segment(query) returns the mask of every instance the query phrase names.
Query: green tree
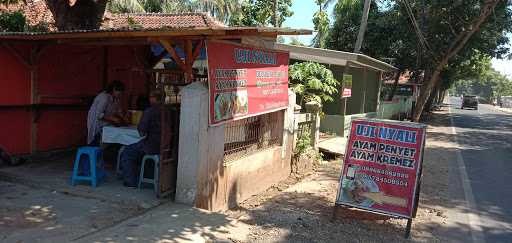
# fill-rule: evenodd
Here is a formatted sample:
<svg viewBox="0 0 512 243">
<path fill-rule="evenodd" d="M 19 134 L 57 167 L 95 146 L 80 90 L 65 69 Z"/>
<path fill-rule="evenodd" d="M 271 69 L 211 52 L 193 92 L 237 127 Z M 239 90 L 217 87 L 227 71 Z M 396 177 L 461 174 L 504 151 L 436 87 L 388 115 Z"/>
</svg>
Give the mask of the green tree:
<svg viewBox="0 0 512 243">
<path fill-rule="evenodd" d="M 333 95 L 337 93 L 338 91 L 339 82 L 334 77 L 331 70 L 318 63 L 312 62 L 300 62 L 289 66 L 289 74 L 291 87 L 300 98 L 299 104 L 301 105 L 306 102 L 315 101 L 321 104 L 325 102 L 333 101 Z"/>
<path fill-rule="evenodd" d="M 305 44 L 301 42 L 298 38 L 294 37 L 293 36 L 290 40 L 289 44 L 291 45 L 300 46 L 306 46 Z"/>
<path fill-rule="evenodd" d="M 22 32 L 25 30 L 26 26 L 26 19 L 22 12 L 0 12 L 0 32 Z"/>
<path fill-rule="evenodd" d="M 314 38 L 313 41 L 313 46 L 321 48 L 325 48 L 329 27 L 329 17 L 326 11 L 325 11 L 328 6 L 333 2 L 335 1 L 332 0 L 315 0 L 317 5 L 318 5 L 319 9 L 314 15 L 313 18 L 314 28 L 317 33 Z"/>
<path fill-rule="evenodd" d="M 431 96 L 437 96 L 440 89 L 435 87 L 442 87 L 441 80 L 442 73 L 453 61 L 457 61 L 459 56 L 468 58 L 475 49 L 489 56 L 499 56 L 503 54 L 507 51 L 503 44 L 509 42 L 504 33 L 510 30 L 510 24 L 512 24 L 511 12 L 508 5 L 507 1 L 497 0 L 491 0 L 483 2 L 474 0 L 462 2 L 455 4 L 442 1 L 431 1 L 428 13 L 428 28 L 425 34 L 426 38 L 423 38 L 418 34 L 420 40 L 423 40 L 428 51 L 425 56 L 428 60 L 426 70 L 426 75 L 412 120 L 418 121 L 424 108 Z"/>
<path fill-rule="evenodd" d="M 241 5 L 239 0 L 187 0 L 183 1 L 177 0 L 111 0 L 108 5 L 109 12 L 118 13 L 166 13 L 189 12 L 199 11 L 207 13 L 221 21 L 226 22 L 230 19 L 231 15 L 240 11 Z"/>
<path fill-rule="evenodd" d="M 272 24 L 274 13 L 273 9 L 274 5 L 274 0 L 244 0 L 241 6 L 241 11 L 237 12 L 232 15 L 229 22 L 233 26 L 268 26 Z M 293 15 L 293 13 L 290 9 L 292 4 L 292 0 L 278 0 L 278 27 L 281 27 L 285 19 Z"/>
<path fill-rule="evenodd" d="M 391 1 L 378 1 L 370 6 L 367 30 L 361 50 L 361 52 L 378 59 L 389 61 L 399 69 L 395 75 L 395 83 L 393 87 L 386 98 L 390 100 L 392 99 L 397 88 L 400 75 L 407 71 L 413 71 L 412 79 L 420 79 L 422 72 L 421 64 L 418 59 L 418 49 L 417 40 L 413 33 L 413 29 L 407 23 L 408 19 L 406 15 L 402 14 L 404 10 L 402 5 L 395 4 Z M 330 29 L 326 44 L 327 48 L 332 49 L 350 52 L 354 50 L 355 44 L 359 30 L 363 9 L 363 1 L 353 0 L 341 0 L 335 5 L 334 12 L 334 17 L 335 21 L 333 25 Z"/>
<path fill-rule="evenodd" d="M 406 68 L 417 73 L 424 73 L 424 83 L 415 111 L 414 120 L 418 120 L 432 94 L 435 98 L 447 85 L 442 83 L 449 79 L 441 78 L 448 68 L 456 67 L 465 60 L 469 59 L 475 50 L 492 57 L 499 57 L 505 55 L 509 49 L 505 44 L 509 41 L 504 33 L 510 32 L 512 26 L 510 5 L 504 0 L 496 0 L 482 1 L 478 0 L 456 1 L 443 1 L 425 0 L 424 6 L 418 1 L 399 1 L 383 0 L 371 5 L 369 16 L 367 34 L 362 52 L 378 58 L 393 58 L 396 66 L 400 69 Z M 335 9 L 336 21 L 333 26 L 328 41 L 328 46 L 341 50 L 349 51 L 355 41 L 357 29 L 362 10 L 362 2 L 353 0 L 340 0 Z"/>
</svg>

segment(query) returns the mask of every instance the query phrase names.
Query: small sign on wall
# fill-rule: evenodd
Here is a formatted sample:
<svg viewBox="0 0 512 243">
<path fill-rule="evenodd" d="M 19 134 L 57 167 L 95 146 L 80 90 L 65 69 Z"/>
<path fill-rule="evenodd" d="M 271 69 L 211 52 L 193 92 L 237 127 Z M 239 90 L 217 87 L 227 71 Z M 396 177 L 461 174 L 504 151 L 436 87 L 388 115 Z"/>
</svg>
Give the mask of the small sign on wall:
<svg viewBox="0 0 512 243">
<path fill-rule="evenodd" d="M 344 74 L 343 77 L 343 83 L 342 88 L 343 86 L 342 94 L 342 98 L 346 98 L 351 97 L 352 92 L 352 75 Z"/>
</svg>

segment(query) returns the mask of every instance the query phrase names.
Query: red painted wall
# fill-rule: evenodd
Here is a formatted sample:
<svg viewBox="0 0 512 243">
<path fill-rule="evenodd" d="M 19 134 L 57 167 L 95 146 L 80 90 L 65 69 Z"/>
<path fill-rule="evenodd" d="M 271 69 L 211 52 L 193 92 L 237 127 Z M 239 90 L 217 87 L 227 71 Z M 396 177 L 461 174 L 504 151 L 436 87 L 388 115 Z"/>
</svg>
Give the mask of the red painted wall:
<svg viewBox="0 0 512 243">
<path fill-rule="evenodd" d="M 142 58 L 144 56 L 142 47 L 128 46 L 114 46 L 109 48 L 109 74 L 108 72 L 109 81 L 118 80 L 122 81 L 125 84 L 126 88 L 124 95 L 123 104 L 127 108 L 129 103 L 136 99 L 137 95 L 141 95 L 146 92 L 145 83 L 145 77 L 143 64 L 135 57 L 138 55 Z"/>
<path fill-rule="evenodd" d="M 9 152 L 15 154 L 21 154 L 30 152 L 30 132 L 31 134 L 30 112 L 26 109 L 18 108 L 14 109 L 10 108 L 9 109 L 1 108 L 2 106 L 17 105 L 17 106 L 30 104 L 30 78 L 28 68 L 8 50 L 0 46 L 0 133 L 0 146 L 4 148 Z M 22 48 L 18 48 L 21 54 L 26 54 Z"/>
<path fill-rule="evenodd" d="M 41 55 L 39 64 L 38 75 L 38 92 L 40 96 L 94 96 L 98 91 L 102 89 L 102 54 L 101 47 L 68 46 L 62 45 L 50 46 L 45 49 Z"/>
<path fill-rule="evenodd" d="M 30 136 L 31 130 L 30 115 L 30 111 L 20 109 L 16 110 L 0 110 L 0 146 L 6 149 L 9 153 L 16 154 L 25 154 L 30 152 Z"/>
<path fill-rule="evenodd" d="M 103 59 L 101 47 L 96 47 L 61 45 L 46 47 L 40 57 L 38 72 L 38 95 L 41 97 L 40 102 L 44 104 L 64 104 L 83 105 L 83 97 L 94 97 L 102 88 L 102 73 Z M 45 151 L 84 144 L 86 140 L 86 126 L 87 108 L 85 107 L 80 110 L 80 108 L 72 109 L 63 109 L 41 110 L 37 125 L 37 151 Z"/>
<path fill-rule="evenodd" d="M 0 105 L 22 105 L 30 103 L 30 79 L 29 72 L 28 68 L 15 57 L 11 52 L 4 48 L 5 47 L 0 46 L 0 88 Z"/>
<path fill-rule="evenodd" d="M 38 93 L 41 97 L 39 101 L 43 104 L 83 104 L 83 97 L 93 98 L 103 89 L 104 46 L 57 45 L 45 47 L 40 57 L 37 80 Z M 86 125 L 87 107 L 82 108 L 63 108 L 41 109 L 37 123 L 37 151 L 44 151 L 84 144 L 86 136 Z M 107 66 L 108 82 L 115 80 L 122 80 L 126 86 L 125 103 L 126 109 L 130 99 L 135 99 L 136 95 L 145 93 L 145 78 L 144 69 L 141 62 L 136 59 L 135 55 L 143 56 L 143 48 L 128 46 L 108 47 Z M 7 50 L 0 48 L 0 88 L 0 106 L 11 105 L 30 105 L 30 74 L 28 69 L 11 54 Z M 32 113 L 25 108 L 0 110 L 0 145 L 12 154 L 25 154 L 30 153 L 31 121 Z M 28 49 L 20 49 L 23 55 L 28 55 Z"/>
<path fill-rule="evenodd" d="M 86 141 L 87 129 L 86 123 L 87 115 L 87 111 L 73 110 L 47 110 L 41 112 L 38 124 L 37 147 L 39 151 L 46 151 L 54 149 L 83 145 Z"/>
</svg>

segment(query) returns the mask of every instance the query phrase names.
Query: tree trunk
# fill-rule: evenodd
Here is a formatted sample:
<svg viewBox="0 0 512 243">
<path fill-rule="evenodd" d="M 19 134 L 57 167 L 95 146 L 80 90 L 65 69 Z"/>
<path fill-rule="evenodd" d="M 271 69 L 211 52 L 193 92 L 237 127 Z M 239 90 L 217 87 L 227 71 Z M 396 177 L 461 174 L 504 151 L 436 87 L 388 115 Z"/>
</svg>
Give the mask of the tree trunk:
<svg viewBox="0 0 512 243">
<path fill-rule="evenodd" d="M 280 0 L 274 0 L 273 3 L 273 26 L 275 27 L 279 27 L 278 24 L 279 26 L 278 13 L 278 1 Z"/>
<path fill-rule="evenodd" d="M 435 102 L 437 94 L 437 89 L 438 88 L 434 87 L 433 92 L 431 92 L 429 96 L 425 105 L 424 110 L 428 112 L 432 111 L 432 105 L 436 103 Z"/>
<path fill-rule="evenodd" d="M 56 22 L 56 26 L 59 31 L 74 30 L 90 30 L 99 29 L 101 25 L 106 6 L 108 0 L 75 0 L 68 1 L 62 0 L 46 0 L 47 5 L 52 13 Z"/>
<path fill-rule="evenodd" d="M 501 0 L 487 0 L 482 8 L 479 17 L 475 19 L 471 25 L 467 29 L 467 30 L 460 33 L 458 35 L 455 39 L 437 64 L 430 78 L 426 83 L 424 83 L 421 89 L 421 93 L 417 102 L 412 119 L 413 121 L 418 122 L 420 118 L 426 103 L 429 97 L 433 87 L 436 85 L 439 80 L 441 71 L 443 70 L 448 63 L 448 61 L 460 51 L 475 32 L 478 31 L 481 25 L 487 18 L 492 12 L 496 6 Z"/>
<path fill-rule="evenodd" d="M 400 69 L 399 69 L 396 74 L 392 89 L 390 93 L 387 98 L 388 101 L 392 101 L 394 96 L 395 96 L 401 74 L 402 74 L 402 70 Z"/>
<path fill-rule="evenodd" d="M 368 21 L 369 10 L 370 8 L 371 0 L 365 0 L 363 12 L 363 14 L 360 26 L 359 31 L 356 42 L 354 50 L 354 53 L 359 53 L 361 48 L 364 37 L 364 33 L 365 34 Z"/>
</svg>

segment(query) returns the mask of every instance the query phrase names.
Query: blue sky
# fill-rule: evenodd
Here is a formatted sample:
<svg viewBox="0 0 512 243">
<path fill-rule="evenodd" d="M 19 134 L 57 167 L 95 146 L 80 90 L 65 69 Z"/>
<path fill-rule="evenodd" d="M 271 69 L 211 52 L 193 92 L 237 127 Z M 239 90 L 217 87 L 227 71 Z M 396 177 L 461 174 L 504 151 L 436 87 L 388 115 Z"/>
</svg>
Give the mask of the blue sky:
<svg viewBox="0 0 512 243">
<path fill-rule="evenodd" d="M 318 7 L 315 3 L 315 0 L 292 0 L 292 10 L 295 14 L 284 21 L 283 27 L 299 28 L 308 29 L 314 30 L 314 26 L 312 21 L 314 13 L 317 11 Z M 512 78 L 512 60 L 505 60 L 493 59 L 492 64 L 495 69 L 503 74 L 508 75 L 509 78 Z M 307 36 L 299 36 L 298 39 L 305 44 L 309 45 L 314 35 Z M 331 4 L 327 11 L 331 19 L 332 24 L 332 12 L 335 4 Z M 287 42 L 290 38 L 286 38 Z"/>
<path fill-rule="evenodd" d="M 314 30 L 314 26 L 312 21 L 314 13 L 318 10 L 318 6 L 315 4 L 315 0 L 292 0 L 292 10 L 295 14 L 288 18 L 287 18 L 283 24 L 284 27 L 298 28 Z M 298 38 L 303 44 L 309 45 L 314 36 L 315 35 L 309 35 L 307 36 L 298 36 Z M 327 11 L 332 19 L 333 8 L 335 4 L 331 4 L 328 8 Z"/>
</svg>

